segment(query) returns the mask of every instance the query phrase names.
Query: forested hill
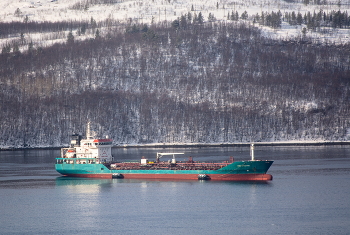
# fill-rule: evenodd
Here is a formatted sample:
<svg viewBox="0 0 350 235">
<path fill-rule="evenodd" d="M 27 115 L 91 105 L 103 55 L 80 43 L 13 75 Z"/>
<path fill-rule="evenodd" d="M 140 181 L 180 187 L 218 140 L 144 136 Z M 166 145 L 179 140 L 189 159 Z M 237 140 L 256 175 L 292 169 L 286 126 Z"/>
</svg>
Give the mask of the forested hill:
<svg viewBox="0 0 350 235">
<path fill-rule="evenodd" d="M 259 30 L 250 25 L 242 23 L 223 23 L 187 24 L 185 20 L 149 25 L 121 25 L 102 36 L 97 31 L 95 38 L 77 42 L 71 33 L 66 42 L 43 48 L 30 48 L 25 52 L 3 52 L 0 56 L 0 106 L 0 147 L 60 146 L 69 144 L 69 135 L 74 132 L 85 134 L 86 123 L 91 120 L 98 136 L 110 135 L 115 144 L 170 143 L 225 143 L 255 141 L 318 140 L 339 141 L 350 140 L 350 44 L 316 44 L 306 37 L 286 41 L 269 39 L 262 36 Z"/>
</svg>

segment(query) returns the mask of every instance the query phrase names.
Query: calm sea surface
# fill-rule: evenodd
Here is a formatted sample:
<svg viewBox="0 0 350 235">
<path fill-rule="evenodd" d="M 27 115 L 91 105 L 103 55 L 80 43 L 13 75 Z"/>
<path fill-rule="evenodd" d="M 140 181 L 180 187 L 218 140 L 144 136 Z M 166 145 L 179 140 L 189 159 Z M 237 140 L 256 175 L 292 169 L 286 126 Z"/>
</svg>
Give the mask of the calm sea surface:
<svg viewBox="0 0 350 235">
<path fill-rule="evenodd" d="M 114 179 L 108 180 L 85 179 L 61 177 L 54 169 L 54 159 L 61 153 L 57 150 L 0 151 L 0 234 L 176 234 L 335 234 L 350 234 L 350 146 L 302 147 L 258 147 L 255 152 L 256 159 L 276 160 L 268 172 L 274 176 L 273 181 L 265 183 L 195 181 L 162 181 Z M 192 155 L 198 161 L 228 160 L 231 155 L 237 160 L 249 160 L 249 148 L 233 148 L 150 149 L 113 149 L 113 155 L 119 160 L 138 160 L 142 155 L 154 160 L 156 152 L 186 152 L 185 156 L 177 159 L 182 160 Z"/>
</svg>

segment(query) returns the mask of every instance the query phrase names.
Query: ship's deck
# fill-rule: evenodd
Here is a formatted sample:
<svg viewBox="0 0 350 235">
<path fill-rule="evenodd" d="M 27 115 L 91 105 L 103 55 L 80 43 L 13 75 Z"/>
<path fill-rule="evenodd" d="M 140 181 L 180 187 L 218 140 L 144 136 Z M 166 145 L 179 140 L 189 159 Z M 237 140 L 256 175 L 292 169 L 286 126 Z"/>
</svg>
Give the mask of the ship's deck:
<svg viewBox="0 0 350 235">
<path fill-rule="evenodd" d="M 112 170 L 217 170 L 222 168 L 230 164 L 230 163 L 226 162 L 222 163 L 200 163 L 196 162 L 190 163 L 170 163 L 166 162 L 142 164 L 138 163 L 129 162 L 119 163 L 105 164 L 105 166 Z"/>
</svg>

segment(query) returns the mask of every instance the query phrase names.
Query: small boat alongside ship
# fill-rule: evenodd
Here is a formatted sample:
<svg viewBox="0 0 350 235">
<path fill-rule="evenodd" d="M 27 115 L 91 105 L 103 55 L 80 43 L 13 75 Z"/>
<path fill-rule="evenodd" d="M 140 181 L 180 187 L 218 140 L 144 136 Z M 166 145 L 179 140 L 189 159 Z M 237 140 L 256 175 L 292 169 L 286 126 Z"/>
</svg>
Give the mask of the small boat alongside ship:
<svg viewBox="0 0 350 235">
<path fill-rule="evenodd" d="M 251 160 L 243 161 L 234 161 L 232 156 L 228 161 L 217 163 L 195 162 L 191 156 L 186 162 L 176 160 L 176 156 L 184 153 L 157 153 L 156 159 L 153 161 L 143 157 L 138 162 L 116 162 L 111 153 L 112 139 L 107 138 L 101 139 L 93 138 L 90 133 L 88 124 L 87 136 L 84 140 L 80 134 L 73 134 L 70 147 L 61 149 L 61 157 L 56 159 L 55 169 L 62 175 L 73 177 L 102 178 L 147 179 L 189 180 L 209 180 L 232 181 L 265 181 L 272 180 L 272 175 L 266 173 L 274 161 L 266 160 L 256 160 L 254 156 L 254 144 L 251 145 Z M 162 156 L 171 156 L 171 160 L 161 161 Z"/>
</svg>

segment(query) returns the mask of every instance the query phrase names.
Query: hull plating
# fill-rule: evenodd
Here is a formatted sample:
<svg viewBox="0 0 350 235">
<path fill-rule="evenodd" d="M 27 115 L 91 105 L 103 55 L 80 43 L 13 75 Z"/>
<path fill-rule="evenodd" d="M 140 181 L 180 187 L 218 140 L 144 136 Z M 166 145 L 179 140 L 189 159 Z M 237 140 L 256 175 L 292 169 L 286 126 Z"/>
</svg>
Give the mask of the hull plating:
<svg viewBox="0 0 350 235">
<path fill-rule="evenodd" d="M 214 174 L 212 175 L 208 175 L 210 179 L 216 181 L 268 181 L 273 179 L 272 175 L 268 174 L 226 174 L 222 175 Z M 123 179 L 154 179 L 175 180 L 198 180 L 198 174 L 123 174 Z M 112 174 L 67 174 L 66 176 L 74 177 L 93 178 L 103 178 L 108 179 L 112 178 Z"/>
</svg>

